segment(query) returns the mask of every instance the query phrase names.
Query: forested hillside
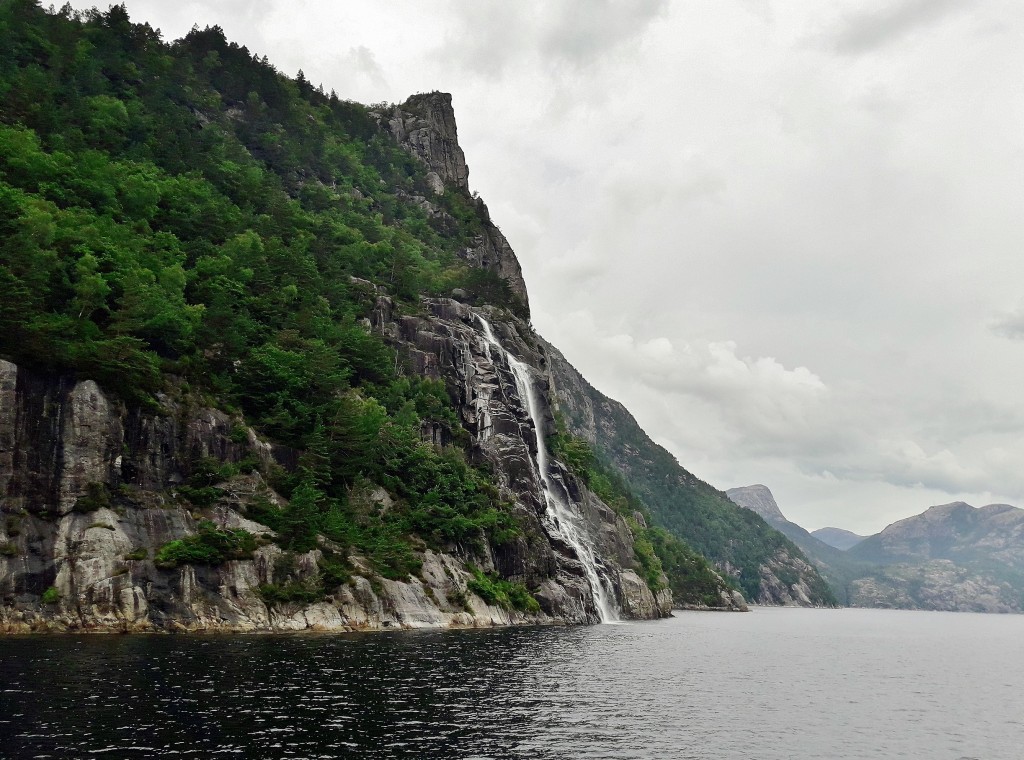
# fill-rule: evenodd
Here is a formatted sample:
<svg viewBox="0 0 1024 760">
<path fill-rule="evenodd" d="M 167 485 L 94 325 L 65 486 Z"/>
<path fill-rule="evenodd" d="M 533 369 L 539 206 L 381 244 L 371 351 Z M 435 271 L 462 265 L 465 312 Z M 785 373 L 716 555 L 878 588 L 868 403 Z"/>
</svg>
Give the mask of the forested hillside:
<svg viewBox="0 0 1024 760">
<path fill-rule="evenodd" d="M 0 19 L 0 97 L 3 101 L 0 148 L 0 353 L 23 366 L 91 378 L 133 402 L 152 405 L 172 374 L 229 410 L 234 408 L 274 440 L 305 452 L 296 472 L 277 474 L 284 495 L 298 494 L 285 529 L 296 548 L 309 544 L 316 529 L 375 553 L 381 571 L 403 574 L 416 563 L 397 536 L 408 531 L 454 539 L 512 528 L 486 478 L 454 455 L 420 443 L 421 421 L 457 426 L 442 386 L 396 371 L 396 353 L 358 323 L 372 302 L 351 277 L 371 279 L 413 309 L 419 296 L 458 289 L 519 312 L 525 309 L 498 277 L 461 263 L 454 253 L 481 231 L 472 199 L 450 192 L 436 199 L 448 213 L 432 220 L 409 197 L 427 191 L 424 166 L 378 129 L 366 108 L 323 93 L 301 77 L 290 80 L 212 27 L 167 46 L 147 24 L 132 24 L 121 6 L 79 19 L 66 9 L 50 15 L 30 1 L 5 2 Z M 409 513 L 387 524 L 357 528 L 337 512 L 358 477 L 384 484 L 408 500 Z"/>
<path fill-rule="evenodd" d="M 116 6 L 105 12 L 45 11 L 33 0 L 9 0 L 0 5 L 0 305 L 0 357 L 18 366 L 17 403 L 42 403 L 59 434 L 65 423 L 54 401 L 32 401 L 32 386 L 58 395 L 88 379 L 127 406 L 126 433 L 206 408 L 227 414 L 233 428 L 171 458 L 172 480 L 157 501 L 189 504 L 197 520 L 229 502 L 231 480 L 253 472 L 270 486 L 272 496 L 241 506 L 247 518 L 272 529 L 274 543 L 290 557 L 321 551 L 312 582 L 286 565 L 261 592 L 269 603 L 318 600 L 355 570 L 348 559 L 353 551 L 383 578 L 405 579 L 420 572 L 424 549 L 457 550 L 466 557 L 505 557 L 516 583 L 478 573 L 476 593 L 526 611 L 536 606 L 523 584 L 552 575 L 552 566 L 525 571 L 521 557 L 538 528 L 514 506 L 516 487 L 478 448 L 487 431 L 466 432 L 470 400 L 449 375 L 416 366 L 417 348 L 387 326 L 369 327 L 385 307 L 391 325 L 430 317 L 426 299 L 451 296 L 508 320 L 514 338 L 532 346 L 524 291 L 509 248 L 464 182 L 442 183 L 423 160 L 396 140 L 389 107 L 369 108 L 277 71 L 269 61 L 226 39 L 220 27 L 197 29 L 172 44 Z M 669 534 L 635 524 L 636 548 L 621 516 L 601 515 L 621 525 L 609 546 L 626 547 L 620 561 L 638 567 L 655 594 L 663 588 L 662 567 L 679 567 L 670 582 L 700 602 L 715 604 L 720 583 L 702 559 Z M 165 569 L 249 558 L 260 544 L 245 529 L 227 530 L 203 521 L 188 536 L 124 555 Z M 79 483 L 74 512 L 129 511 L 146 501 L 133 479 L 138 455 L 125 440 L 125 459 L 111 452 L 103 478 Z M 53 520 L 66 514 L 46 487 L 27 486 L 10 474 L 8 512 Z M 14 521 L 6 534 L 5 555 L 17 559 L 25 539 Z M 11 466 L 32 467 L 30 450 Z M 26 589 L 57 570 L 40 570 Z M 480 328 L 468 311 L 458 318 Z"/>
</svg>

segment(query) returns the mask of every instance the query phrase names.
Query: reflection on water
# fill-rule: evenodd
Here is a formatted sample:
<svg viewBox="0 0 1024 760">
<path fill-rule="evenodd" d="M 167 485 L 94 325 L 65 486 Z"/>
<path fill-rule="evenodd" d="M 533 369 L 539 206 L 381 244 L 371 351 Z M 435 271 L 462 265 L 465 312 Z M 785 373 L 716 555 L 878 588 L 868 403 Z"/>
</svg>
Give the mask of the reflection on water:
<svg viewBox="0 0 1024 760">
<path fill-rule="evenodd" d="M 757 610 L 749 614 L 681 614 L 669 621 L 615 626 L 337 635 L 0 637 L 0 758 L 161 757 L 332 758 L 336 757 L 593 758 L 1017 758 L 1024 733 L 1019 687 L 1024 680 L 1024 617 L 866 611 Z"/>
</svg>

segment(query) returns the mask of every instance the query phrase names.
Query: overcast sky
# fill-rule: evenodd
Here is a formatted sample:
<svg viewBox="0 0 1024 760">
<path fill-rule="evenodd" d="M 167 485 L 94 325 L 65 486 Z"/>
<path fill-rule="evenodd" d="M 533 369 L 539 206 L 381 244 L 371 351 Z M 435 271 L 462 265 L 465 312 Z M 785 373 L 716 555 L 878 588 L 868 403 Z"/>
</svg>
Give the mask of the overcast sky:
<svg viewBox="0 0 1024 760">
<path fill-rule="evenodd" d="M 194 24 L 215 24 L 290 75 L 302 68 L 309 79 L 358 102 L 400 101 L 417 91 L 451 91 L 472 188 L 480 192 L 519 256 L 530 293 L 534 323 L 598 389 L 626 404 L 649 434 L 693 473 L 721 488 L 760 483 L 770 486 L 786 516 L 812 530 L 829 524 L 868 534 L 931 505 L 961 499 L 977 505 L 1000 501 L 1024 506 L 1024 57 L 1024 5 L 1014 0 L 677 0 L 520 0 L 514 3 L 482 0 L 255 0 L 190 1 L 127 0 L 130 15 L 178 39 Z"/>
</svg>

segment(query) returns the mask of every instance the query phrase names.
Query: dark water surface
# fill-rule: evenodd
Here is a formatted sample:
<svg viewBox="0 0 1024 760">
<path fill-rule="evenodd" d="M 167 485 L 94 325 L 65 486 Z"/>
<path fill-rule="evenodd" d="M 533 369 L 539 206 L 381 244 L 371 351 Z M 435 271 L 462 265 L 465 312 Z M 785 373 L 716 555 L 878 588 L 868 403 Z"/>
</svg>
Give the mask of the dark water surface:
<svg viewBox="0 0 1024 760">
<path fill-rule="evenodd" d="M 758 610 L 745 614 L 680 613 L 669 621 L 588 627 L 334 635 L 252 636 L 94 636 L 0 637 L 0 758 L 156 757 L 335 758 L 826 758 L 1024 758 L 1024 616 L 847 610 Z"/>
</svg>

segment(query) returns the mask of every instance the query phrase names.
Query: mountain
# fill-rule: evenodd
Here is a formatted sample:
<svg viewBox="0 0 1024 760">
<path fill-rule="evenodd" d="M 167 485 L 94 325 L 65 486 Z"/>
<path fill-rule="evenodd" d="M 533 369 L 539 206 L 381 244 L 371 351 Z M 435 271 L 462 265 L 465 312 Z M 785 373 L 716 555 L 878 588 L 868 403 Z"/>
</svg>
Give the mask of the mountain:
<svg viewBox="0 0 1024 760">
<path fill-rule="evenodd" d="M 1003 503 L 976 508 L 961 502 L 932 507 L 920 514 L 897 522 L 876 535 L 860 539 L 846 551 L 830 545 L 785 518 L 767 487 L 758 485 L 727 490 L 728 496 L 740 505 L 768 518 L 769 522 L 796 543 L 823 575 L 841 603 L 852 606 L 987 612 L 1024 612 L 1024 511 Z M 839 529 L 823 529 L 819 534 Z"/>
<path fill-rule="evenodd" d="M 849 584 L 852 579 L 861 575 L 866 569 L 865 564 L 814 536 L 802 527 L 786 519 L 770 490 L 766 486 L 759 484 L 728 489 L 725 493 L 732 502 L 759 515 L 774 528 L 790 539 L 804 554 L 827 582 L 836 600 L 843 605 L 850 603 Z"/>
<path fill-rule="evenodd" d="M 853 547 L 849 555 L 860 561 L 876 563 L 882 569 L 854 583 L 852 599 L 857 605 L 992 612 L 1024 612 L 1024 511 L 1003 503 L 976 508 L 961 501 L 932 507 L 920 514 L 897 522 Z"/>
<path fill-rule="evenodd" d="M 844 529 L 832 527 L 826 527 L 811 531 L 811 535 L 829 545 L 840 550 L 847 550 L 864 540 L 865 537 Z"/>
<path fill-rule="evenodd" d="M 394 106 L 365 107 L 281 73 L 212 26 L 170 44 L 116 5 L 106 12 L 45 11 L 31 0 L 0 4 L 0 290 L 0 630 L 276 630 L 462 626 L 658 618 L 677 605 L 742 609 L 738 585 L 767 602 L 828 603 L 823 583 L 794 547 L 759 519 L 751 520 L 653 446 L 624 409 L 594 392 L 585 399 L 614 406 L 621 435 L 641 443 L 622 471 L 609 441 L 601 444 L 602 461 L 587 459 L 586 443 L 558 422 L 573 400 L 551 392 L 568 365 L 529 325 L 529 298 L 515 254 L 470 186 L 449 94 L 426 92 Z M 704 551 L 727 573 L 721 578 L 700 553 Z"/>
<path fill-rule="evenodd" d="M 784 516 L 777 504 L 771 491 L 765 485 L 758 484 L 749 486 L 727 489 L 725 492 L 729 499 L 736 504 L 757 513 L 769 524 L 792 525 Z"/>
</svg>

